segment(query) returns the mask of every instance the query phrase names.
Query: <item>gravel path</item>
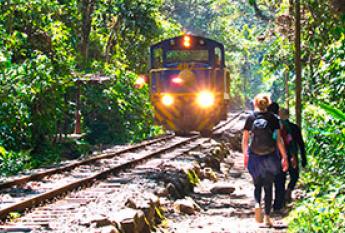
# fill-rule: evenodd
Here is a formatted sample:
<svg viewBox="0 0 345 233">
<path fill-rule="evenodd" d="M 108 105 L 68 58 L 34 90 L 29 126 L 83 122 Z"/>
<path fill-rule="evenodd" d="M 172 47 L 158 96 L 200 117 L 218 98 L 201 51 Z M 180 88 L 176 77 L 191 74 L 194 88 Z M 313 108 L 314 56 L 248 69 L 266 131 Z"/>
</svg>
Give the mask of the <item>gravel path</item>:
<svg viewBox="0 0 345 233">
<path fill-rule="evenodd" d="M 254 205 L 253 192 L 253 187 L 250 175 L 243 167 L 242 156 L 239 152 L 232 152 L 231 155 L 235 162 L 234 167 L 230 169 L 229 174 L 217 174 L 220 178 L 218 182 L 222 182 L 231 183 L 235 189 L 234 193 L 226 195 L 222 194 L 212 194 L 209 190 L 214 184 L 208 180 L 203 180 L 199 186 L 195 189 L 195 193 L 191 196 L 197 204 L 201 207 L 201 211 L 194 215 L 179 214 L 173 213 L 167 215 L 168 221 L 168 226 L 166 229 L 162 229 L 162 232 L 177 233 L 198 233 L 202 232 L 213 233 L 230 233 L 279 232 L 286 232 L 286 229 L 274 229 L 260 228 L 258 224 L 255 222 L 253 209 Z M 278 223 L 283 224 L 282 216 L 274 216 L 274 220 Z"/>
</svg>

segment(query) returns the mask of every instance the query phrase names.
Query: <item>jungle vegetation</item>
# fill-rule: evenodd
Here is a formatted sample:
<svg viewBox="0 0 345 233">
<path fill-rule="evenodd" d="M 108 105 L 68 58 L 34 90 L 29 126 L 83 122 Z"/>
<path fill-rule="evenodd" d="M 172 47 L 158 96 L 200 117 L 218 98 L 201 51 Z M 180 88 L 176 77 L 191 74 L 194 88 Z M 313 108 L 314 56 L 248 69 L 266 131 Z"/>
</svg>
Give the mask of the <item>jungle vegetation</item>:
<svg viewBox="0 0 345 233">
<path fill-rule="evenodd" d="M 289 231 L 294 232 L 337 232 L 344 228 L 345 176 L 345 18 L 344 2 L 340 0 L 317 1 L 313 0 L 191 0 L 5 0 L 0 3 L 0 175 L 15 174 L 24 169 L 28 169 L 60 161 L 62 154 L 83 154 L 90 150 L 91 145 L 124 143 L 137 141 L 157 134 L 161 131 L 153 123 L 147 88 L 134 89 L 135 77 L 148 71 L 148 46 L 162 39 L 187 33 L 206 36 L 224 43 L 226 50 L 226 63 L 231 71 L 231 95 L 235 103 L 244 103 L 258 92 L 270 92 L 274 100 L 284 107 L 289 107 L 294 119 L 296 86 L 295 57 L 295 4 L 300 1 L 302 86 L 302 128 L 307 147 L 308 168 L 303 170 L 300 184 L 307 193 L 307 197 L 297 203 L 297 207 L 290 215 Z M 75 100 L 78 84 L 81 92 L 82 131 L 86 135 L 81 139 L 65 140 L 64 135 L 74 133 Z M 90 84 L 87 80 L 90 75 L 109 77 L 108 82 Z"/>
</svg>

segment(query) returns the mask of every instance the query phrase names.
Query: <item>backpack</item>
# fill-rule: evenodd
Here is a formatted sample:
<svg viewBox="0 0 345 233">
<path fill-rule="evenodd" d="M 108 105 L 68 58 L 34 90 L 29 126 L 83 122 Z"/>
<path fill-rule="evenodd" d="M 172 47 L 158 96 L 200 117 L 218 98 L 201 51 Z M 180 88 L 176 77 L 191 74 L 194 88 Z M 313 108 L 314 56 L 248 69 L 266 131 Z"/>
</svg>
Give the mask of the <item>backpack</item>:
<svg viewBox="0 0 345 233">
<path fill-rule="evenodd" d="M 252 138 L 250 148 L 253 153 L 257 155 L 266 155 L 272 153 L 276 150 L 276 142 L 273 137 L 274 130 L 271 126 L 269 121 L 269 117 L 274 115 L 270 115 L 270 113 L 254 113 L 255 120 L 254 121 L 251 130 L 252 134 Z"/>
<path fill-rule="evenodd" d="M 294 140 L 292 132 L 292 128 L 289 121 L 287 120 L 282 120 L 281 123 L 282 123 L 281 132 L 281 136 L 284 142 L 285 148 L 287 151 L 288 155 L 296 155 L 298 150 L 296 141 Z"/>
</svg>

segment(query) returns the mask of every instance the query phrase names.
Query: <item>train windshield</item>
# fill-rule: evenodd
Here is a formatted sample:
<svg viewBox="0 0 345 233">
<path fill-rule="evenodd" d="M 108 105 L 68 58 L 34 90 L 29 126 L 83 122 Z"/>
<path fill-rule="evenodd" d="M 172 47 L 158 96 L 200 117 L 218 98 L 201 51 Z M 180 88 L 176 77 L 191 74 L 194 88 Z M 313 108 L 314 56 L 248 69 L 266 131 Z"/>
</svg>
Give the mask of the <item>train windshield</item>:
<svg viewBox="0 0 345 233">
<path fill-rule="evenodd" d="M 208 50 L 168 50 L 166 54 L 166 64 L 177 63 L 195 62 L 202 63 L 209 63 L 209 54 Z"/>
</svg>

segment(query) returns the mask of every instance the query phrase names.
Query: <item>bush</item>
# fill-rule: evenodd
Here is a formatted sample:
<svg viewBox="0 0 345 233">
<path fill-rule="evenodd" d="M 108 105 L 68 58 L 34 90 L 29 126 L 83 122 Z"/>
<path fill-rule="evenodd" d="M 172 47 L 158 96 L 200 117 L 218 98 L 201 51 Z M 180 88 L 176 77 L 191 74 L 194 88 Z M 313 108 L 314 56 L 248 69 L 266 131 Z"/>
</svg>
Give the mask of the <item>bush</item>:
<svg viewBox="0 0 345 233">
<path fill-rule="evenodd" d="M 291 220 L 289 226 L 289 231 L 294 232 L 345 232 L 345 224 L 344 220 L 345 206 L 345 186 L 343 182 L 345 179 L 345 162 L 344 158 L 345 150 L 345 122 L 343 119 L 343 112 L 329 105 L 323 103 L 318 106 L 310 105 L 306 110 L 306 115 L 307 151 L 309 163 L 309 167 L 307 172 L 302 174 L 301 181 L 305 189 L 308 193 L 308 198 L 298 203 L 298 207 L 291 213 Z"/>
<path fill-rule="evenodd" d="M 16 174 L 20 171 L 30 168 L 30 151 L 21 152 L 7 151 L 0 144 L 0 174 L 1 176 L 5 176 L 9 175 Z"/>
<path fill-rule="evenodd" d="M 83 125 L 87 133 L 86 139 L 92 144 L 117 144 L 121 143 L 134 142 L 153 136 L 157 133 L 157 129 L 153 125 L 153 114 L 152 107 L 149 100 L 148 88 L 138 89 L 133 88 L 137 76 L 132 73 L 121 72 L 117 78 L 101 85 L 84 85 L 82 88 L 82 107 Z"/>
</svg>

